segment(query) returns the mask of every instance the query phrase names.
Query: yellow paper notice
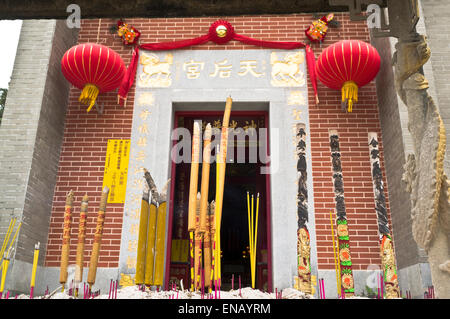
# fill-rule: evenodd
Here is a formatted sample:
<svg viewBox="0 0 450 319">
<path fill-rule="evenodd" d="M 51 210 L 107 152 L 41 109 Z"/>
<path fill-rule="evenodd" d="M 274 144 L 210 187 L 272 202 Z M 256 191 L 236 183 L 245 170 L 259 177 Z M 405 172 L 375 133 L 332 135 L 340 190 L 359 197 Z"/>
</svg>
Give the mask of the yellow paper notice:
<svg viewBox="0 0 450 319">
<path fill-rule="evenodd" d="M 108 140 L 103 181 L 103 187 L 108 186 L 110 190 L 107 203 L 124 203 L 126 190 L 128 168 L 130 145 L 130 140 L 126 139 L 122 140 L 112 139 Z"/>
</svg>

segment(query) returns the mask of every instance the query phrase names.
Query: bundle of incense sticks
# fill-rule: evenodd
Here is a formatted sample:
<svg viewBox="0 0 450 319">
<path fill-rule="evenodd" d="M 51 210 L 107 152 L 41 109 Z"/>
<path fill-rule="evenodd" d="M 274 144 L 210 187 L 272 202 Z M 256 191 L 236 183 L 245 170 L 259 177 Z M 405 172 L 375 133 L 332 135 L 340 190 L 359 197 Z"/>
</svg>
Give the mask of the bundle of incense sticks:
<svg viewBox="0 0 450 319">
<path fill-rule="evenodd" d="M 234 274 L 232 274 L 231 281 L 231 289 L 234 290 Z"/>
<path fill-rule="evenodd" d="M 2 246 L 0 252 L 0 261 L 3 260 L 4 254 L 5 251 L 15 224 L 16 222 L 16 218 L 12 218 L 10 221 Z M 0 269 L 2 268 L 0 265 Z"/>
<path fill-rule="evenodd" d="M 322 278 L 318 280 L 319 286 L 319 298 L 322 299 L 326 299 L 325 292 L 324 279 Z"/>
<path fill-rule="evenodd" d="M 383 275 L 379 273 L 377 282 L 378 286 L 378 289 L 377 287 L 378 294 L 377 299 L 383 299 L 384 297 L 384 282 Z"/>
<path fill-rule="evenodd" d="M 435 297 L 434 286 L 428 286 L 428 295 L 430 299 L 435 299 Z"/>
<path fill-rule="evenodd" d="M 158 288 L 163 285 L 164 261 L 165 238 L 166 232 L 166 225 L 167 191 L 169 184 L 170 178 L 166 183 L 160 193 L 158 193 L 156 185 L 150 173 L 144 168 L 144 176 L 151 193 L 152 197 L 151 203 L 150 203 L 147 233 L 147 244 L 146 251 L 144 283 L 149 286 L 154 285 Z"/>
<path fill-rule="evenodd" d="M 14 250 L 14 248 L 10 246 L 7 252 L 5 252 L 2 264 L 2 269 L 3 267 L 0 285 L 0 300 L 3 294 L 5 284 L 6 276 L 8 270 L 10 259 Z"/>
<path fill-rule="evenodd" d="M 253 290 L 255 288 L 256 274 L 256 253 L 258 225 L 259 199 L 259 193 L 257 194 L 256 213 L 256 218 L 254 215 L 254 195 L 251 196 L 251 204 L 250 206 L 249 192 L 247 192 L 247 196 L 248 218 L 249 236 L 250 258 L 251 274 L 252 286 Z"/>
<path fill-rule="evenodd" d="M 330 215 L 331 233 L 333 249 L 334 262 L 335 266 L 336 277 L 337 291 L 338 299 L 341 291 L 341 282 L 340 269 L 339 252 L 339 248 L 337 244 L 337 238 L 335 241 L 335 236 L 333 224 L 334 224 L 333 217 L 333 212 L 334 211 L 330 210 Z"/>
<path fill-rule="evenodd" d="M 111 279 L 110 284 L 110 288 L 109 292 L 108 299 L 117 299 L 117 289 L 118 281 L 116 280 Z"/>
<path fill-rule="evenodd" d="M 242 297 L 241 290 L 241 277 L 239 274 L 239 296 Z"/>
</svg>

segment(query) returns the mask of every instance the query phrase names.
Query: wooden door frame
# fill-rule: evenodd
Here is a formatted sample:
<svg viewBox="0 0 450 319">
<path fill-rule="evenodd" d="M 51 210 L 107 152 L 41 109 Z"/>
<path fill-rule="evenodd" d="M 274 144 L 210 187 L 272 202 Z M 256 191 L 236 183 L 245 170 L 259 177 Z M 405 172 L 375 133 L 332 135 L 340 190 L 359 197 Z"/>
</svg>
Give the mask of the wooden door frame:
<svg viewBox="0 0 450 319">
<path fill-rule="evenodd" d="M 169 284 L 171 257 L 172 231 L 173 226 L 174 196 L 176 172 L 176 164 L 173 160 L 171 163 L 171 177 L 170 189 L 169 210 L 168 231 L 166 245 L 167 248 L 166 253 L 165 280 L 164 286 L 167 291 Z M 271 203 L 270 180 L 270 174 L 266 174 L 266 221 L 267 259 L 268 281 L 268 291 L 272 293 L 272 252 L 271 229 Z M 267 111 L 232 111 L 230 117 L 234 115 L 245 116 L 264 116 L 265 125 L 268 131 L 266 138 L 267 148 L 266 152 L 269 159 L 270 157 L 270 145 L 269 122 L 269 115 Z M 223 111 L 175 111 L 173 129 L 178 128 L 178 121 L 179 117 L 188 116 L 196 116 L 201 117 L 208 116 L 223 115 Z M 172 148 L 175 146 L 177 141 L 173 140 L 172 143 Z M 266 166 L 270 166 L 269 162 Z"/>
</svg>

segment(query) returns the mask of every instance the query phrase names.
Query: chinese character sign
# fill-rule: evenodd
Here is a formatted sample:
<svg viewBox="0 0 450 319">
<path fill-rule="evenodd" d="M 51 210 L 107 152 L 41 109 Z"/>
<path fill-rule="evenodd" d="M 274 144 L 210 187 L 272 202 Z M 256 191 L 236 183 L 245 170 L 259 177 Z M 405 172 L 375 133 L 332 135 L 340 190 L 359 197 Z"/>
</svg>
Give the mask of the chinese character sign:
<svg viewBox="0 0 450 319">
<path fill-rule="evenodd" d="M 138 88 L 206 88 L 232 88 L 241 87 L 244 82 L 246 87 L 263 87 L 267 86 L 278 87 L 304 87 L 306 82 L 305 77 L 306 72 L 305 57 L 305 51 L 301 49 L 288 51 L 278 50 L 193 50 L 152 52 L 148 51 L 142 52 L 138 67 L 137 84 Z"/>
<path fill-rule="evenodd" d="M 125 199 L 125 194 L 127 182 L 127 178 L 130 146 L 130 140 L 108 140 L 103 182 L 103 187 L 107 185 L 110 189 L 108 200 L 108 203 L 124 203 Z"/>
</svg>

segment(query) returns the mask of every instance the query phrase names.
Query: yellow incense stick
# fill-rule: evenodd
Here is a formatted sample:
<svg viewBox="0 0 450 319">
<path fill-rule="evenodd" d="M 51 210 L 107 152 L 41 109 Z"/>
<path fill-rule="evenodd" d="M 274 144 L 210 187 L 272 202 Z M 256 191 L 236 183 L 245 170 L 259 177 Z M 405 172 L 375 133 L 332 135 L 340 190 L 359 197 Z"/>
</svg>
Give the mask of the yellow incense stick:
<svg viewBox="0 0 450 319">
<path fill-rule="evenodd" d="M 166 232 L 166 210 L 167 202 L 163 202 L 158 205 L 157 211 L 157 219 L 156 226 L 157 224 L 156 232 L 155 253 L 155 257 L 154 284 L 156 286 L 163 286 L 164 262 L 165 236 Z"/>
<path fill-rule="evenodd" d="M 141 208 L 140 213 L 139 228 L 137 248 L 136 266 L 135 283 L 136 285 L 140 285 L 144 283 L 145 269 L 146 246 L 148 229 L 149 209 L 149 192 L 145 184 L 141 202 Z"/>
<path fill-rule="evenodd" d="M 194 251 L 194 234 L 196 221 L 197 201 L 198 179 L 199 162 L 200 150 L 200 137 L 201 131 L 200 127 L 199 122 L 195 121 L 193 125 L 193 130 L 191 162 L 190 182 L 189 195 L 188 218 L 188 230 L 192 239 L 190 241 L 191 258 L 191 291 L 194 291 L 194 284 L 195 280 L 194 275 L 194 266 L 196 262 L 194 260 L 195 256 Z"/>
<path fill-rule="evenodd" d="M 9 242 L 9 238 L 13 230 L 16 220 L 16 218 L 12 218 L 10 221 L 10 223 L 3 242 L 2 247 L 0 251 L 0 260 L 3 259 L 3 255 L 7 246 L 8 242 Z"/>
<path fill-rule="evenodd" d="M 221 276 L 221 222 L 218 217 L 218 210 L 217 205 L 216 203 L 215 210 L 216 234 L 216 279 L 220 284 Z M 217 168 L 217 180 L 216 193 L 219 187 L 220 181 L 219 183 L 221 167 L 222 163 L 216 162 Z M 216 201 L 218 197 L 217 198 L 217 192 L 216 194 Z"/>
<path fill-rule="evenodd" d="M 6 277 L 7 272 L 11 256 L 14 249 L 15 248 L 10 247 L 5 255 L 5 257 L 2 264 L 3 271 L 2 272 L 0 287 L 0 294 L 2 294 L 4 290 L 4 288 Z"/>
<path fill-rule="evenodd" d="M 250 262 L 251 260 L 252 245 L 251 234 L 252 234 L 251 229 L 251 222 L 250 203 L 250 199 L 249 192 L 247 192 L 247 202 L 248 220 L 248 224 L 249 238 L 249 242 L 250 258 Z"/>
<path fill-rule="evenodd" d="M 256 262 L 257 242 L 258 226 L 258 222 L 259 204 L 259 192 L 257 195 L 256 214 L 256 218 L 255 223 L 256 225 L 254 230 L 255 234 L 254 236 L 253 251 L 253 265 L 254 269 L 253 276 L 253 288 L 255 288 L 255 284 L 256 268 Z"/>
<path fill-rule="evenodd" d="M 220 258 L 220 254 L 218 253 L 220 250 L 219 246 L 220 232 L 220 227 L 219 222 L 217 216 L 217 205 L 215 205 L 214 208 L 214 213 L 215 233 L 214 237 L 215 243 L 214 251 L 215 256 L 214 275 L 214 280 L 217 282 L 220 276 L 219 273 Z M 219 155 L 220 148 L 218 144 L 216 147 L 216 201 L 218 197 L 219 182 L 220 168 L 218 159 Z"/>
<path fill-rule="evenodd" d="M 145 276 L 144 281 L 145 285 L 154 285 L 154 273 L 155 251 L 155 246 L 157 220 L 157 209 L 156 204 L 152 201 L 149 207 L 149 218 L 148 225 L 147 242 L 147 246 L 145 268 Z"/>
<path fill-rule="evenodd" d="M 30 287 L 35 287 L 36 274 L 38 262 L 39 252 L 40 243 L 38 242 L 39 243 L 35 245 L 34 255 L 33 262 L 32 271 L 32 275 L 31 280 Z"/>
<path fill-rule="evenodd" d="M 336 275 L 337 291 L 338 296 L 340 296 L 341 291 L 340 286 L 340 277 L 339 262 L 337 258 L 336 253 L 335 237 L 333 223 L 332 210 L 330 210 L 330 216 L 331 232 L 333 249 L 334 259 Z"/>
<path fill-rule="evenodd" d="M 3 293 L 4 289 L 4 288 L 6 277 L 7 272 L 9 263 L 9 259 L 5 259 L 7 258 L 3 259 L 2 267 L 3 269 L 1 279 L 0 290 L 0 294 Z"/>
<path fill-rule="evenodd" d="M 207 230 L 207 218 L 208 204 L 209 184 L 210 166 L 211 144 L 211 140 L 212 130 L 211 125 L 212 124 L 208 123 L 205 129 L 204 138 L 204 145 L 202 163 L 202 168 L 201 191 L 200 207 L 199 226 L 199 234 L 204 234 Z"/>
<path fill-rule="evenodd" d="M 3 271 L 2 272 L 0 287 L 0 293 L 3 293 L 4 287 L 4 283 L 6 278 L 7 268 L 7 263 L 9 260 L 7 261 L 7 259 L 3 259 L 2 264 Z"/>
<path fill-rule="evenodd" d="M 13 246 L 16 238 L 21 227 L 22 223 L 21 221 L 18 226 L 12 239 L 8 248 L 8 250 Z"/>
<path fill-rule="evenodd" d="M 190 231 L 192 232 L 189 232 L 190 240 L 190 251 L 191 263 L 190 267 L 191 281 L 191 291 L 194 291 L 194 268 L 193 264 L 194 258 L 194 244 L 193 246 L 194 238 L 194 232 Z"/>
</svg>

